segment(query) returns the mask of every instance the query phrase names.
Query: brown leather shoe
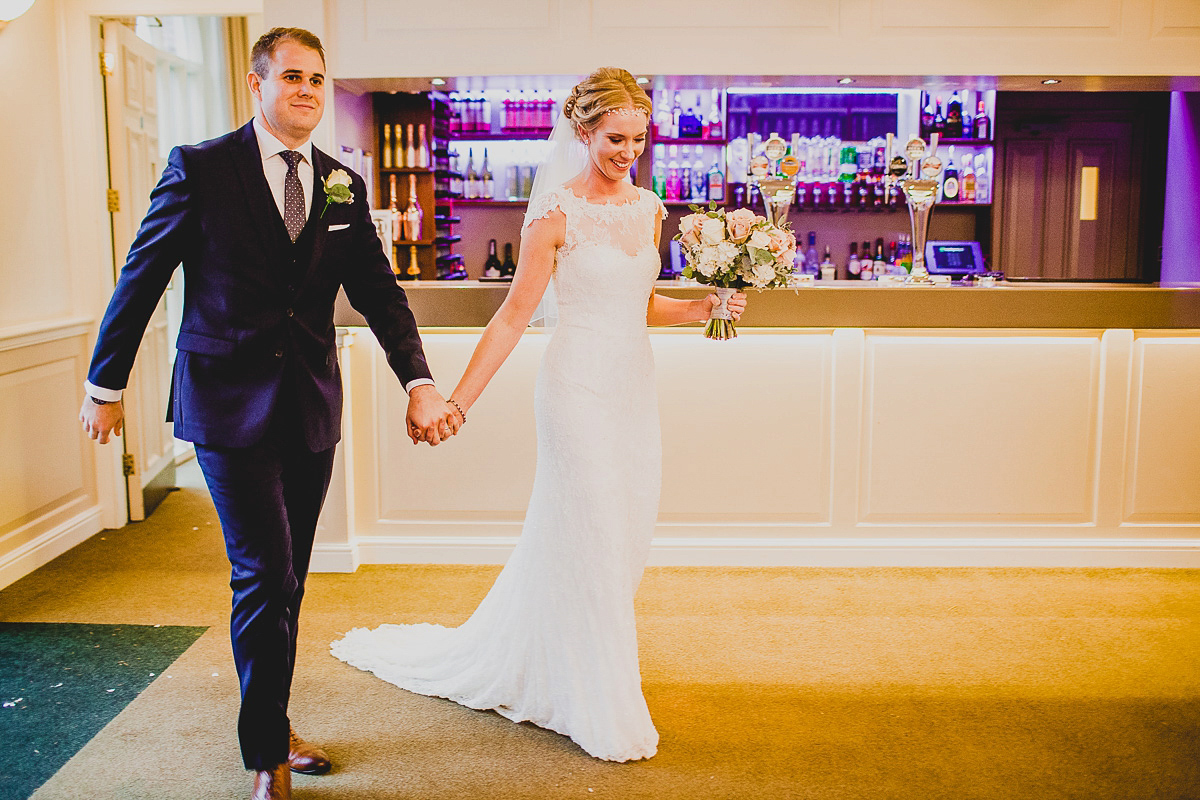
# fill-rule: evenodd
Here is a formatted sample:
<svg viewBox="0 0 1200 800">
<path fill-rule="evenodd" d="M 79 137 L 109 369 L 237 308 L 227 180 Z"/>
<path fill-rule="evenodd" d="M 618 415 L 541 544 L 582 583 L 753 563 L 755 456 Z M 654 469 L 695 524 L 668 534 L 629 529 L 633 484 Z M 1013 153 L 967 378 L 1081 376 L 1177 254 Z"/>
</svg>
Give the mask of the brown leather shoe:
<svg viewBox="0 0 1200 800">
<path fill-rule="evenodd" d="M 257 771 L 255 775 L 255 782 L 251 800 L 291 800 L 291 774 L 287 763 L 277 765 L 273 770 Z"/>
<path fill-rule="evenodd" d="M 311 775 L 320 775 L 329 772 L 331 768 L 331 762 L 326 753 L 320 749 L 307 743 L 299 737 L 293 729 L 289 728 L 290 738 L 288 761 L 288 765 L 293 772 Z"/>
</svg>

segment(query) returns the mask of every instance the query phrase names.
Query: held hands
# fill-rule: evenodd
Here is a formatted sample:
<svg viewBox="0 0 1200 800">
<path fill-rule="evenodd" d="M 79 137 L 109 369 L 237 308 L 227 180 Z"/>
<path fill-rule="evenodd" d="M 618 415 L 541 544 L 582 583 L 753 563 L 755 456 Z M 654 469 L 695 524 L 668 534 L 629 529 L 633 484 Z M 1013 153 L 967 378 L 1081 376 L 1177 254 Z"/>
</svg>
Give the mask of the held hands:
<svg viewBox="0 0 1200 800">
<path fill-rule="evenodd" d="M 456 434 L 465 421 L 455 406 L 446 401 L 431 384 L 414 387 L 410 393 L 406 421 L 408 434 L 414 445 L 423 441 L 435 446 Z"/>
<path fill-rule="evenodd" d="M 734 321 L 739 320 L 746 307 L 747 296 L 744 292 L 738 291 L 729 298 L 727 305 Z M 701 306 L 702 314 L 701 321 L 708 321 L 712 310 L 720 305 L 720 298 L 714 293 L 708 295 L 702 302 Z"/>
<path fill-rule="evenodd" d="M 123 427 L 123 403 L 119 401 L 105 404 L 96 404 L 89 396 L 85 396 L 79 416 L 84 432 L 92 439 L 104 445 L 108 442 L 110 435 L 121 436 Z"/>
</svg>

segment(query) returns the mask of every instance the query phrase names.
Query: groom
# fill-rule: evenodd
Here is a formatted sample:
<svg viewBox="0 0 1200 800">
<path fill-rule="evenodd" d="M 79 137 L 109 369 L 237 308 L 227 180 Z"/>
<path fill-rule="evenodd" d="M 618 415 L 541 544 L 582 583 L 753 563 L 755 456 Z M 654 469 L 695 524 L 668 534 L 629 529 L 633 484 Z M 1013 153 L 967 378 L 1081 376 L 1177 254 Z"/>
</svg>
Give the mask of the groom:
<svg viewBox="0 0 1200 800">
<path fill-rule="evenodd" d="M 294 734 L 287 712 L 296 652 L 297 622 L 319 513 L 330 480 L 335 446 L 339 440 L 342 397 L 332 316 L 339 285 L 367 320 L 409 396 L 407 420 L 410 439 L 435 445 L 458 430 L 463 419 L 434 388 L 413 315 L 391 272 L 369 216 L 363 179 L 347 171 L 352 197 L 327 189 L 329 173 L 346 168 L 309 142 L 323 112 L 325 61 L 320 39 L 301 28 L 275 28 L 255 43 L 248 82 L 256 107 L 254 120 L 224 137 L 172 150 L 101 324 L 80 417 L 87 435 L 103 444 L 122 430 L 122 396 L 144 329 L 177 265 L 183 264 L 186 294 L 171 391 L 170 415 L 178 438 L 192 441 L 221 522 L 231 569 L 231 636 L 242 696 L 238 727 L 244 766 L 256 772 L 253 798 L 290 798 L 290 770 L 319 774 L 331 769 L 326 755 Z"/>
</svg>

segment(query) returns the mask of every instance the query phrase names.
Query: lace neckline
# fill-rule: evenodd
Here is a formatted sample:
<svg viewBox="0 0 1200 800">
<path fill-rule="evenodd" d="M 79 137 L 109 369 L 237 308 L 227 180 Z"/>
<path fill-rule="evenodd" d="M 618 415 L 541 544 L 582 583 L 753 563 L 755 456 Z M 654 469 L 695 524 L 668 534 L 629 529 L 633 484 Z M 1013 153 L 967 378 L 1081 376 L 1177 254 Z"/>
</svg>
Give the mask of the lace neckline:
<svg viewBox="0 0 1200 800">
<path fill-rule="evenodd" d="M 559 193 L 576 202 L 587 206 L 596 207 L 607 207 L 618 208 L 631 206 L 639 202 L 645 198 L 640 187 L 634 187 L 635 191 L 635 196 L 623 202 L 593 202 L 586 197 L 578 195 L 572 190 L 563 185 L 558 187 Z"/>
</svg>

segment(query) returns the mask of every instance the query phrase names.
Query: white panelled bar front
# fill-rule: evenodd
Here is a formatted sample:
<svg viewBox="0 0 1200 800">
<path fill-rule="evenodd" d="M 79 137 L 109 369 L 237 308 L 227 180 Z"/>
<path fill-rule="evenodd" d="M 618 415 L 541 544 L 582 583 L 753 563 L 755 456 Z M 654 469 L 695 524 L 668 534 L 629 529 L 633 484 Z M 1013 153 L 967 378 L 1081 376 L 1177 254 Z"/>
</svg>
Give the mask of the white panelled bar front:
<svg viewBox="0 0 1200 800">
<path fill-rule="evenodd" d="M 999 566 L 1200 566 L 1200 331 L 1103 329 L 884 329 L 837 328 L 747 328 L 732 342 L 708 342 L 695 328 L 652 331 L 658 370 L 664 457 L 663 491 L 652 565 Z M 345 508 L 346 520 L 325 524 L 317 545 L 314 569 L 352 569 L 358 563 L 502 563 L 518 536 L 535 469 L 534 377 L 548 337 L 531 331 L 523 339 L 474 408 L 462 434 L 436 448 L 412 445 L 404 432 L 405 397 L 371 335 L 360 335 L 342 352 L 348 378 L 345 468 L 335 479 L 330 509 Z M 461 374 L 482 331 L 476 327 L 423 329 L 427 356 L 445 394 Z"/>
</svg>

